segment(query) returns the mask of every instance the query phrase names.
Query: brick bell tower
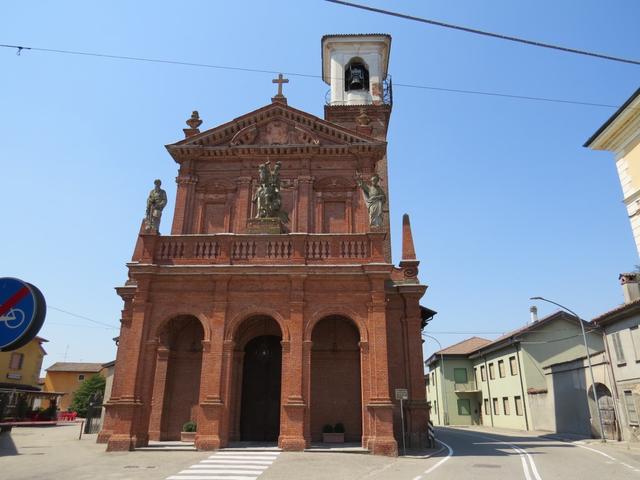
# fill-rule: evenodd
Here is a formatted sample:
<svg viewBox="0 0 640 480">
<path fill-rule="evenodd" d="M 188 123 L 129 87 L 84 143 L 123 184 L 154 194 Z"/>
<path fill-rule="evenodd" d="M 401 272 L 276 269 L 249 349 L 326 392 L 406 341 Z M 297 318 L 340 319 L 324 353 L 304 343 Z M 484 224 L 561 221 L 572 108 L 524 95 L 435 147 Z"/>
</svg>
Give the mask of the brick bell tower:
<svg viewBox="0 0 640 480">
<path fill-rule="evenodd" d="M 289 106 L 281 88 L 287 79 L 278 76 L 278 91 L 269 104 L 214 128 L 200 131 L 202 121 L 196 111 L 187 122 L 184 139 L 166 146 L 178 166 L 176 206 L 170 236 L 143 223 L 129 267 L 129 280 L 116 290 L 124 301 L 113 388 L 99 442 L 105 442 L 109 451 L 130 450 L 154 440 L 178 440 L 184 422 L 197 422 L 196 448 L 203 450 L 222 448 L 239 441 L 276 442 L 284 450 L 299 451 L 321 440 L 324 425 L 343 426 L 346 441 L 357 441 L 374 454 L 397 455 L 402 431 L 399 403 L 394 398 L 395 389 L 409 390 L 404 413 L 407 446 L 425 445 L 428 416 L 423 373 L 421 332 L 426 310 L 418 304 L 427 287 L 420 284 L 408 217 L 403 218 L 403 253 L 399 268 L 391 264 L 386 137 L 391 108 L 391 85 L 386 79 L 391 39 L 389 35 L 328 35 L 322 38 L 323 80 L 332 86 L 323 119 Z M 277 220 L 264 205 L 264 198 L 277 207 Z"/>
</svg>

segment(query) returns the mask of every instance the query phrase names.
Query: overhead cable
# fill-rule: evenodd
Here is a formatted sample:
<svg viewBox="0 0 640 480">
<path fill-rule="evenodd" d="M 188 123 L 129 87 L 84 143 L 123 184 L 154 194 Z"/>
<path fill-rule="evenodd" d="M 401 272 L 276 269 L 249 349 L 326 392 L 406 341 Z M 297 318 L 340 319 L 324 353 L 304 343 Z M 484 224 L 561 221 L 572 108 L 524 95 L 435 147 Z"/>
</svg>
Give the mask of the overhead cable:
<svg viewBox="0 0 640 480">
<path fill-rule="evenodd" d="M 327 2 L 364 10 L 436 26 L 465 32 L 533 46 L 561 51 L 566 53 L 570 53 L 612 61 L 636 65 L 640 65 L 640 60 L 631 59 L 578 49 L 556 45 L 538 41 L 467 27 L 396 12 L 340 0 L 324 0 Z"/>
<path fill-rule="evenodd" d="M 276 74 L 283 73 L 284 75 L 307 78 L 322 78 L 322 76 L 304 73 L 231 66 L 162 59 L 108 54 L 93 52 L 70 50 L 55 49 L 4 44 L 0 44 L 0 48 L 16 49 L 17 53 L 24 51 L 36 51 L 50 53 L 93 57 L 140 62 L 206 68 L 254 73 Z M 394 87 L 428 90 L 451 93 L 490 96 L 512 99 L 552 103 L 569 104 L 596 107 L 617 108 L 620 106 L 609 104 L 544 97 L 519 95 L 497 92 L 449 88 L 427 85 L 409 84 L 394 82 Z"/>
</svg>

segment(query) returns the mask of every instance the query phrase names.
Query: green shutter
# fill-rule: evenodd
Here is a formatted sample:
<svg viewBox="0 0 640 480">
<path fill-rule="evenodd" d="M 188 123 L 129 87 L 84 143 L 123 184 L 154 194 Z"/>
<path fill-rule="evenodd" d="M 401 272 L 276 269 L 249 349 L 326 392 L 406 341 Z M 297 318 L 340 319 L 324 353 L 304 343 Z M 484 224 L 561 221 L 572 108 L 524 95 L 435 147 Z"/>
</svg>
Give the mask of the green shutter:
<svg viewBox="0 0 640 480">
<path fill-rule="evenodd" d="M 468 416 L 471 414 L 470 409 L 470 400 L 468 399 L 458 399 L 457 402 L 458 411 L 458 415 L 464 416 Z"/>
<path fill-rule="evenodd" d="M 467 372 L 467 368 L 454 368 L 454 379 L 455 383 L 463 384 L 468 382 Z"/>
</svg>

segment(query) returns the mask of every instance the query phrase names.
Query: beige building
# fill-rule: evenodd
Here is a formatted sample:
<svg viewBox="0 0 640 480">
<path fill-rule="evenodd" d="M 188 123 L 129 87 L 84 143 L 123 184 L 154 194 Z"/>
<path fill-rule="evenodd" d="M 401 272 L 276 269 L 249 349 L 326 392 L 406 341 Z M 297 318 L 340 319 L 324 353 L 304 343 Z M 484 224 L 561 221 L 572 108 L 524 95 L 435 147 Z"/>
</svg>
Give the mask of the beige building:
<svg viewBox="0 0 640 480">
<path fill-rule="evenodd" d="M 624 203 L 627 209 L 634 237 L 638 251 L 640 252 L 640 89 L 638 89 L 587 141 L 583 146 L 596 150 L 603 150 L 613 152 L 622 188 Z"/>
<path fill-rule="evenodd" d="M 103 369 L 102 363 L 94 363 L 63 362 L 56 362 L 46 370 L 45 385 L 45 391 L 50 392 L 56 392 L 65 393 L 59 402 L 58 407 L 59 411 L 65 411 L 70 407 L 73 400 L 73 396 L 75 392 L 85 380 L 96 374 L 100 374 Z"/>
<path fill-rule="evenodd" d="M 0 352 L 0 388 L 11 389 L 36 390 L 40 390 L 41 386 L 39 383 L 40 373 L 44 356 L 47 354 L 42 344 L 49 341 L 41 337 L 36 336 L 35 338 L 25 345 L 14 351 Z"/>
<path fill-rule="evenodd" d="M 590 385 L 584 364 L 585 351 L 578 319 L 564 312 L 557 312 L 542 319 L 534 321 L 493 341 L 475 337 L 435 353 L 426 362 L 429 367 L 427 397 L 431 405 L 432 418 L 435 425 L 482 425 L 523 430 L 543 430 L 555 432 L 568 432 L 589 435 L 598 433 L 592 414 L 593 406 L 588 403 L 586 385 Z M 594 355 L 605 351 L 600 332 L 590 332 L 586 335 L 590 353 Z M 603 383 L 606 370 L 604 361 L 596 366 Z M 563 409 L 571 404 L 571 415 L 567 416 Z M 570 365 L 563 369 L 560 365 Z"/>
<path fill-rule="evenodd" d="M 620 274 L 625 300 L 625 304 L 607 312 L 594 319 L 593 323 L 602 329 L 606 340 L 605 344 L 610 361 L 613 380 L 613 394 L 616 414 L 620 419 L 623 440 L 635 442 L 640 441 L 640 292 L 637 273 Z"/>
</svg>

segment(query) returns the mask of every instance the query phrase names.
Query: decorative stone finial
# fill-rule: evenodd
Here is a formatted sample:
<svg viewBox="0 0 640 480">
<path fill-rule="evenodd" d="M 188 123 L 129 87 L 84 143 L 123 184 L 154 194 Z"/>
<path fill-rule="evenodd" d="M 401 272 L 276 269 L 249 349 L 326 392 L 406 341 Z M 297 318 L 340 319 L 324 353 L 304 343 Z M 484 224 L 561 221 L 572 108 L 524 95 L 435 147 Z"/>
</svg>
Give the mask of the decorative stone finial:
<svg viewBox="0 0 640 480">
<path fill-rule="evenodd" d="M 198 111 L 193 111 L 190 118 L 186 121 L 186 123 L 190 128 L 194 130 L 199 128 L 199 126 L 203 123 L 199 116 L 199 115 Z"/>
<path fill-rule="evenodd" d="M 193 111 L 190 118 L 185 122 L 189 127 L 189 128 L 183 130 L 186 138 L 191 137 L 201 132 L 198 127 L 202 124 L 202 120 L 200 119 L 198 111 Z"/>
</svg>

